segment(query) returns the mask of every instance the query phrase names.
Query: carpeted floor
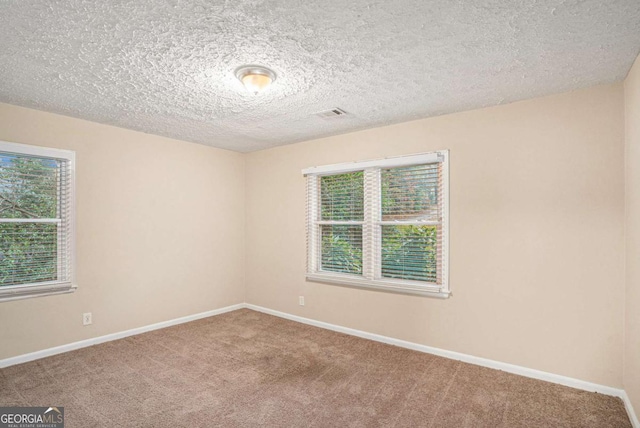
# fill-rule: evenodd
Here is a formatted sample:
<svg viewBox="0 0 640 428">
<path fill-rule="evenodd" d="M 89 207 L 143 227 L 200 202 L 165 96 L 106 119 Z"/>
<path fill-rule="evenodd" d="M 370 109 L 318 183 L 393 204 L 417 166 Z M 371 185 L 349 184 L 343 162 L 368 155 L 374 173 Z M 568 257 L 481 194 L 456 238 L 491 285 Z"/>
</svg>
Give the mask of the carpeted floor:
<svg viewBox="0 0 640 428">
<path fill-rule="evenodd" d="M 619 398 L 586 392 L 349 336 L 285 320 L 249 310 L 241 310 L 0 370 L 0 406 L 65 406 L 66 427 L 241 427 L 260 426 L 283 427 L 528 427 L 631 427 L 622 402 Z"/>
</svg>

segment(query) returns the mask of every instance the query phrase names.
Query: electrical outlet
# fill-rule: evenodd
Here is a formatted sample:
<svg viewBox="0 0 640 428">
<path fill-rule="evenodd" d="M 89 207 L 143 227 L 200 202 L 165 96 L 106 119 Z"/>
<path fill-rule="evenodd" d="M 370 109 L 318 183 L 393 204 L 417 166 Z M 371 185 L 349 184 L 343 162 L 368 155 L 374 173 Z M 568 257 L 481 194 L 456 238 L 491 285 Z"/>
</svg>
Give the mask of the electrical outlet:
<svg viewBox="0 0 640 428">
<path fill-rule="evenodd" d="M 299 296 L 299 304 L 300 306 L 304 306 L 305 304 L 304 296 Z"/>
<path fill-rule="evenodd" d="M 90 313 L 84 313 L 83 316 L 83 325 L 86 326 L 92 324 L 92 313 L 88 312 Z"/>
</svg>

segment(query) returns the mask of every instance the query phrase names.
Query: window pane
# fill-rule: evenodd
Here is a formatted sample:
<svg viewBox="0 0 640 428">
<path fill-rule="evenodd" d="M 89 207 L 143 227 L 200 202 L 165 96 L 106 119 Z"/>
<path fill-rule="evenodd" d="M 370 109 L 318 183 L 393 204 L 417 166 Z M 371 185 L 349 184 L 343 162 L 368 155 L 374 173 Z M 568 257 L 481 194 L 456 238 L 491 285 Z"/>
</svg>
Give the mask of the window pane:
<svg viewBox="0 0 640 428">
<path fill-rule="evenodd" d="M 349 220 L 356 221 L 362 221 L 364 217 L 364 173 L 361 171 L 355 172 L 321 177 L 321 220 L 347 221 Z"/>
<path fill-rule="evenodd" d="M 437 226 L 414 226 L 410 225 L 394 226 L 382 225 L 382 277 L 431 282 L 437 282 Z"/>
<path fill-rule="evenodd" d="M 59 161 L 52 159 L 44 159 L 10 154 L 0 153 L 0 218 L 57 218 L 59 168 Z"/>
<path fill-rule="evenodd" d="M 321 270 L 354 274 L 362 274 L 362 226 L 344 225 L 321 225 L 322 252 L 321 257 Z"/>
<path fill-rule="evenodd" d="M 57 280 L 57 225 L 53 223 L 0 223 L 0 286 L 15 285 Z"/>
<path fill-rule="evenodd" d="M 428 220 L 437 221 L 439 217 L 438 202 L 438 186 L 439 164 L 422 165 L 398 168 L 386 169 L 381 170 L 382 198 L 382 221 L 407 220 Z"/>
</svg>

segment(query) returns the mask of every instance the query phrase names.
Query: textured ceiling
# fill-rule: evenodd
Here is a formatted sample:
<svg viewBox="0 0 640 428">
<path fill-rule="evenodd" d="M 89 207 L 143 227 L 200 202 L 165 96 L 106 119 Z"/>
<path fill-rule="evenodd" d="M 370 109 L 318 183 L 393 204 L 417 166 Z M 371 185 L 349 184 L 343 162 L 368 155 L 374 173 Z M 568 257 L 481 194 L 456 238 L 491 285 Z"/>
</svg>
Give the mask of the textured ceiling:
<svg viewBox="0 0 640 428">
<path fill-rule="evenodd" d="M 640 49 L 640 0 L 483 0 L 471 1 L 379 0 L 321 1 L 297 0 L 107 0 L 0 0 L 0 101 L 223 148 L 244 152 L 375 126 L 561 92 L 623 79 Z M 256 63 L 266 65 L 278 74 L 277 82 L 258 97 L 247 93 L 232 73 L 239 65 Z M 338 119 L 322 119 L 314 114 L 338 106 L 350 114 Z"/>
</svg>

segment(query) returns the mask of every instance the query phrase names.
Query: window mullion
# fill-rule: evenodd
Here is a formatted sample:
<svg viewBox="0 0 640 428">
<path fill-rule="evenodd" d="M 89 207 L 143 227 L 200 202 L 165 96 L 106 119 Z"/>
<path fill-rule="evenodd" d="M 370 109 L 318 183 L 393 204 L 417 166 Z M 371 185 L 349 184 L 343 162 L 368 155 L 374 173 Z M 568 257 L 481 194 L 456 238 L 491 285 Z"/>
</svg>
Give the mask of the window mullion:
<svg viewBox="0 0 640 428">
<path fill-rule="evenodd" d="M 381 206 L 382 200 L 381 175 L 381 171 L 378 167 L 375 171 L 374 200 L 374 204 L 375 210 L 372 217 L 372 227 L 374 232 L 372 237 L 373 243 L 372 247 L 374 256 L 374 279 L 381 279 L 381 265 L 382 261 L 381 246 L 382 248 L 381 239 L 381 227 L 380 222 L 382 219 L 382 210 Z"/>
<path fill-rule="evenodd" d="M 363 237 L 363 276 L 367 279 L 372 280 L 379 277 L 379 239 L 378 224 L 380 213 L 380 170 L 377 168 L 370 168 L 365 170 L 364 179 L 364 214 Z"/>
<path fill-rule="evenodd" d="M 449 267 L 448 263 L 449 257 L 448 253 L 449 245 L 449 173 L 448 152 L 444 152 L 440 155 L 443 157 L 443 162 L 439 164 L 438 171 L 438 203 L 440 224 L 438 230 L 438 273 L 439 271 L 438 283 L 443 291 L 449 292 Z"/>
<path fill-rule="evenodd" d="M 308 261 L 307 272 L 318 272 L 320 264 L 320 257 L 319 226 L 317 222 L 319 218 L 319 177 L 312 175 L 307 177 L 307 239 Z"/>
<path fill-rule="evenodd" d="M 57 224 L 57 253 L 56 257 L 57 261 L 57 276 L 59 281 L 63 278 L 66 278 L 66 272 L 64 260 L 66 246 L 63 246 L 63 241 L 65 238 L 63 231 L 65 228 L 61 220 L 61 222 Z M 57 199 L 56 214 L 58 218 L 63 219 L 63 212 L 66 208 L 63 198 L 66 196 L 64 190 L 65 184 L 65 172 L 66 162 L 60 162 L 56 180 L 57 190 Z"/>
</svg>

